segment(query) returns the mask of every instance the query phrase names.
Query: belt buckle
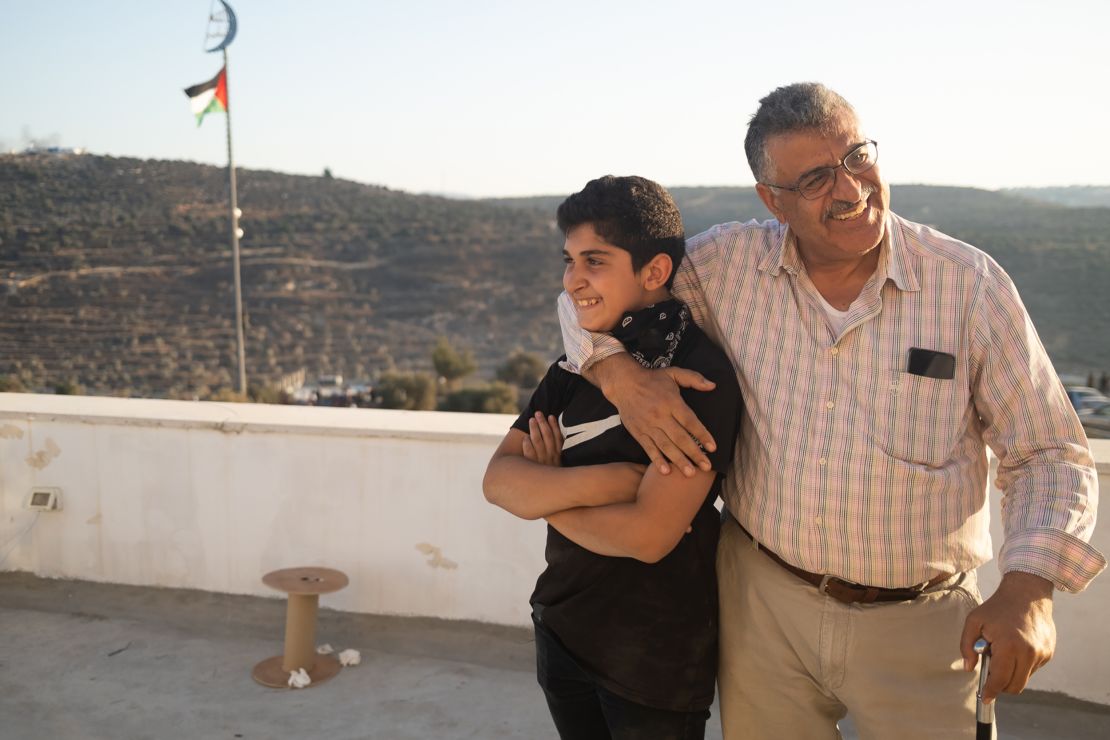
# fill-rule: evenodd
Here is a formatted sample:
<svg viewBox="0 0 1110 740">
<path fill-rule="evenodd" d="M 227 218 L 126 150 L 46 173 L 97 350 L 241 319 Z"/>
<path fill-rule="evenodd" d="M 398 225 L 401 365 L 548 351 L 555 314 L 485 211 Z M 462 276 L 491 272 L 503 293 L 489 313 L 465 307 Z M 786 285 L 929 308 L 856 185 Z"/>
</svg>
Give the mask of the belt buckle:
<svg viewBox="0 0 1110 740">
<path fill-rule="evenodd" d="M 828 574 L 824 574 L 817 586 L 819 593 L 827 595 L 843 603 L 850 604 L 864 601 L 863 595 L 868 592 L 868 587 Z M 835 595 L 828 587 L 834 582 L 838 583 L 841 588 L 841 592 Z"/>
</svg>

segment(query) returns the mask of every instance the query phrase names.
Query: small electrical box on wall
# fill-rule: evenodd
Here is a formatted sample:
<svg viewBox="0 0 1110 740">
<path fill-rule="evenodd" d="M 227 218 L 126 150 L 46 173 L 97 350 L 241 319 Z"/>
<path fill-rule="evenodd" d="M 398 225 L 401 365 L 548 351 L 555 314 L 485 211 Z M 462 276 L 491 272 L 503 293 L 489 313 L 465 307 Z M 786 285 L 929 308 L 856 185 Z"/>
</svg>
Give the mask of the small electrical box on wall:
<svg viewBox="0 0 1110 740">
<path fill-rule="evenodd" d="M 58 511 L 62 509 L 61 494 L 61 489 L 57 487 L 33 487 L 25 502 L 25 508 L 40 511 Z"/>
</svg>

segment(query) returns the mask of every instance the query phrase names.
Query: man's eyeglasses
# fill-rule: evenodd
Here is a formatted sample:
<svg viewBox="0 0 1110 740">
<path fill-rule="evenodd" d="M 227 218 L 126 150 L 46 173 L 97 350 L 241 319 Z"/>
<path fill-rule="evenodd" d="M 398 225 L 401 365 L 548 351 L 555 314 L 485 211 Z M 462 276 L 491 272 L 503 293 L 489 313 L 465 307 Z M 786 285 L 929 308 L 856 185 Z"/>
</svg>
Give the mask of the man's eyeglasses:
<svg viewBox="0 0 1110 740">
<path fill-rule="evenodd" d="M 868 140 L 852 148 L 837 165 L 817 169 L 803 175 L 794 186 L 786 186 L 762 183 L 769 187 L 798 193 L 807 200 L 817 199 L 827 194 L 834 187 L 838 171 L 842 167 L 851 174 L 860 174 L 870 169 L 876 164 L 878 155 L 877 142 L 873 140 Z"/>
</svg>

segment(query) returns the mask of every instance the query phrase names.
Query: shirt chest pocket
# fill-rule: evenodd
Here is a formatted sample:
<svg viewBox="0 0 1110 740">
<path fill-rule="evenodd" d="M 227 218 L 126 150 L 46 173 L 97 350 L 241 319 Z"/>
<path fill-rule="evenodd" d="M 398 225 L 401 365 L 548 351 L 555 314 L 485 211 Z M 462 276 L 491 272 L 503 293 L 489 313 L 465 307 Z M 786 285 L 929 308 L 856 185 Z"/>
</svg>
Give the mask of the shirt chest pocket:
<svg viewBox="0 0 1110 740">
<path fill-rule="evenodd" d="M 968 395 L 965 383 L 960 382 L 959 373 L 955 379 L 942 379 L 920 376 L 901 371 L 887 371 L 877 379 L 874 397 L 873 439 L 876 445 L 890 456 L 911 463 L 938 467 L 946 462 L 959 439 L 968 411 Z"/>
</svg>

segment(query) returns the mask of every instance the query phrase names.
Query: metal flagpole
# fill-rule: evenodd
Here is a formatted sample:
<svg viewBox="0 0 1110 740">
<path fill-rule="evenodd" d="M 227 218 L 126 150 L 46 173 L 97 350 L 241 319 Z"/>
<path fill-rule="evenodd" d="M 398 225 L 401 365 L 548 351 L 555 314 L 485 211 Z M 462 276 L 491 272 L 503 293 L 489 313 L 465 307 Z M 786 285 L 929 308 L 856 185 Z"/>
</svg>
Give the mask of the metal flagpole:
<svg viewBox="0 0 1110 740">
<path fill-rule="evenodd" d="M 210 53 L 222 50 L 223 62 L 222 76 L 225 96 L 226 133 L 228 160 L 230 233 L 233 261 L 238 370 L 238 388 L 240 394 L 247 395 L 244 328 L 241 281 L 239 240 L 242 232 L 239 226 L 240 211 L 237 205 L 237 187 L 232 145 L 228 58 L 227 48 L 234 39 L 237 32 L 237 20 L 234 12 L 225 0 L 212 0 L 205 37 L 205 51 Z M 212 12 L 217 1 L 223 8 L 223 15 Z M 220 39 L 216 46 L 207 46 L 214 39 Z M 219 93 L 218 77 L 215 93 Z"/>
<path fill-rule="evenodd" d="M 224 76 L 227 95 L 227 108 L 225 112 L 228 160 L 228 169 L 230 200 L 230 233 L 233 259 L 238 365 L 238 382 L 239 392 L 244 395 L 247 393 L 247 387 L 245 361 L 245 347 L 239 245 L 240 232 L 238 221 L 240 212 L 237 206 L 237 197 L 236 178 L 232 146 L 229 72 L 227 47 L 223 47 Z"/>
</svg>

